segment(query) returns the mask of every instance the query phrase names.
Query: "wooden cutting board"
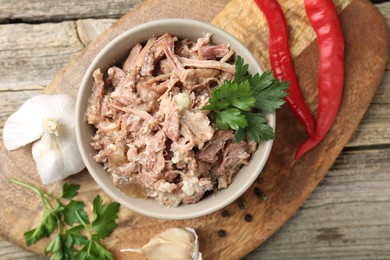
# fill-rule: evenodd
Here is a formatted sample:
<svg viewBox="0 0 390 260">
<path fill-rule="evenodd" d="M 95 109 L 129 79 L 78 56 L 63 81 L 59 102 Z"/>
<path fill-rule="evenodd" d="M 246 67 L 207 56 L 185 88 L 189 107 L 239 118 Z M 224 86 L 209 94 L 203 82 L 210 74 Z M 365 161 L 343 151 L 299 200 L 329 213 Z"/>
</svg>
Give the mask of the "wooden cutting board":
<svg viewBox="0 0 390 260">
<path fill-rule="evenodd" d="M 336 0 L 346 40 L 346 67 L 344 95 L 340 110 L 332 128 L 321 144 L 298 161 L 293 160 L 295 149 L 306 139 L 306 134 L 290 110 L 285 106 L 277 112 L 277 122 L 276 139 L 268 162 L 260 177 L 240 199 L 225 208 L 229 213 L 228 218 L 221 215 L 222 210 L 207 216 L 190 220 L 177 221 L 159 220 L 143 216 L 121 207 L 118 226 L 110 237 L 104 242 L 117 259 L 142 259 L 139 255 L 130 253 L 120 254 L 118 249 L 141 246 L 157 233 L 171 227 L 194 227 L 199 234 L 201 250 L 205 259 L 239 259 L 257 247 L 273 234 L 291 217 L 319 183 L 356 129 L 381 81 L 388 58 L 388 34 L 384 19 L 372 4 L 365 0 Z M 242 41 L 256 56 L 264 68 L 269 69 L 267 49 L 267 27 L 263 16 L 253 2 L 248 0 L 215 0 L 211 2 L 196 0 L 181 1 L 175 0 L 147 0 L 144 4 L 121 19 L 77 56 L 56 77 L 47 88 L 47 93 L 67 93 L 75 96 L 87 66 L 103 46 L 120 33 L 138 24 L 161 18 L 177 17 L 190 18 L 211 22 L 228 31 Z M 55 194 L 59 194 L 62 183 L 43 187 L 40 183 L 31 154 L 31 145 L 10 153 L 0 143 L 0 195 L 0 234 L 22 247 L 26 247 L 23 238 L 23 232 L 35 226 L 41 217 L 42 209 L 40 201 L 35 194 L 26 189 L 9 184 L 6 179 L 14 178 L 40 186 Z M 318 50 L 314 34 L 309 25 L 303 9 L 302 0 L 284 0 L 280 2 L 287 15 L 291 33 L 291 46 L 295 66 L 301 88 L 312 112 L 315 113 L 317 105 L 317 83 Z M 99 193 L 106 201 L 110 200 L 95 183 L 86 170 L 65 181 L 81 184 L 81 190 L 78 198 L 90 202 Z M 44 240 L 27 248 L 41 255 L 48 241 Z M 227 234 L 223 238 L 218 236 L 218 230 L 224 230 Z M 249 213 L 253 219 L 248 222 L 243 218 Z M 87 203 L 88 210 L 91 211 L 91 203 Z M 266 196 L 266 200 L 262 199 L 260 192 Z"/>
</svg>

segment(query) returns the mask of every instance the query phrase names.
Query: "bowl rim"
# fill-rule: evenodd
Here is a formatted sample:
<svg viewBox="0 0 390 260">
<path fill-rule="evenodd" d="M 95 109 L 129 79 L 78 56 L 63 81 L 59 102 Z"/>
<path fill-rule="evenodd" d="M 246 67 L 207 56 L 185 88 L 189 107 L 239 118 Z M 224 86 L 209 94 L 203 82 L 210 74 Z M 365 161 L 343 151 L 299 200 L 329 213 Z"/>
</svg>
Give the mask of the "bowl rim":
<svg viewBox="0 0 390 260">
<path fill-rule="evenodd" d="M 189 211 L 185 213 L 182 212 L 178 215 L 164 214 L 160 212 L 153 212 L 134 205 L 123 199 L 115 192 L 106 186 L 104 182 L 95 171 L 91 161 L 93 159 L 83 144 L 82 135 L 82 127 L 84 120 L 85 111 L 82 111 L 82 107 L 83 101 L 81 97 L 94 70 L 98 68 L 98 63 L 111 49 L 111 48 L 131 35 L 157 26 L 176 25 L 176 24 L 200 27 L 207 31 L 212 31 L 213 34 L 217 34 L 236 46 L 243 52 L 247 53 L 247 56 L 251 59 L 251 63 L 255 65 L 255 71 L 260 73 L 264 72 L 255 57 L 244 44 L 227 32 L 212 24 L 192 19 L 174 18 L 156 20 L 138 25 L 122 33 L 114 38 L 100 50 L 89 65 L 84 75 L 77 95 L 75 115 L 75 126 L 77 143 L 83 160 L 89 173 L 101 189 L 117 202 L 133 211 L 143 215 L 160 219 L 178 220 L 195 218 L 211 214 L 228 205 L 241 196 L 254 182 L 261 173 L 269 157 L 273 143 L 273 139 L 262 143 L 264 152 L 256 168 L 256 173 L 251 174 L 244 186 L 242 186 L 230 196 L 212 207 L 203 210 L 199 210 L 195 212 Z M 276 117 L 275 113 L 264 113 L 267 117 L 269 125 L 275 130 L 276 121 Z M 211 196 L 220 191 L 220 190 L 214 192 Z M 253 154 L 249 164 L 252 162 Z M 201 203 L 202 200 L 194 204 Z M 167 207 L 162 204 L 161 207 Z M 183 208 L 183 205 L 178 206 Z"/>
</svg>

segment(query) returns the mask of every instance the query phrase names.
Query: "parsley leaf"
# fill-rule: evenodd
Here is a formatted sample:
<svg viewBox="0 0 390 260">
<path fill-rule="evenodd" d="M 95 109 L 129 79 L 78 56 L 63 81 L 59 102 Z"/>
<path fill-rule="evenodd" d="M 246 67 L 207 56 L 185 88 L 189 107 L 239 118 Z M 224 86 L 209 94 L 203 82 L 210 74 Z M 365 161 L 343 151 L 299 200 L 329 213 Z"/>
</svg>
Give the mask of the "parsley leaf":
<svg viewBox="0 0 390 260">
<path fill-rule="evenodd" d="M 112 260 L 114 259 L 112 254 L 106 249 L 105 249 L 100 240 L 96 235 L 92 235 L 90 240 L 88 242 L 75 256 L 76 259 L 81 260 L 98 260 L 103 259 Z"/>
<path fill-rule="evenodd" d="M 230 126 L 231 129 L 237 130 L 240 128 L 245 128 L 248 124 L 246 117 L 242 114 L 240 110 L 236 108 L 230 108 L 219 112 L 217 112 L 216 121 L 217 128 L 224 130 L 228 130 Z"/>
<path fill-rule="evenodd" d="M 45 211 L 44 215 L 41 221 L 37 227 L 28 231 L 24 233 L 24 238 L 26 242 L 27 245 L 31 245 L 35 243 L 44 237 L 49 237 L 53 232 L 56 226 L 56 219 L 54 215 L 49 211 Z"/>
<path fill-rule="evenodd" d="M 62 251 L 62 243 L 63 243 L 61 234 L 59 232 L 52 241 L 46 246 L 45 250 L 45 254 L 47 255 L 51 252 L 58 255 L 57 257 L 59 256 L 63 256 Z M 58 252 L 62 252 L 60 253 L 56 253 Z M 55 257 L 54 257 L 55 259 L 57 258 Z M 62 257 L 61 258 L 58 259 L 62 259 Z"/>
<path fill-rule="evenodd" d="M 87 214 L 84 209 L 86 205 L 85 206 L 84 202 L 79 201 L 71 200 L 67 206 L 66 205 L 62 213 L 63 214 L 65 223 L 71 226 L 76 223 L 80 223 L 81 225 L 84 221 L 84 223 L 88 223 L 88 218 Z"/>
<path fill-rule="evenodd" d="M 234 137 L 236 142 L 238 143 L 244 141 L 245 141 L 246 133 L 244 128 L 239 128 L 236 132 L 235 130 Z"/>
<path fill-rule="evenodd" d="M 247 135 L 250 140 L 257 142 L 274 139 L 274 133 L 272 128 L 267 123 L 261 112 L 273 112 L 285 102 L 283 99 L 287 96 L 287 90 L 290 84 L 285 81 L 281 82 L 273 77 L 272 72 L 264 72 L 261 76 L 258 74 L 253 75 L 248 74 L 248 64 L 244 64 L 244 60 L 238 55 L 235 65 L 235 72 L 233 80 L 224 82 L 219 88 L 212 89 L 209 100 L 208 105 L 204 106 L 201 110 L 209 110 L 213 112 L 215 116 L 215 121 L 217 129 L 226 130 L 231 129 L 235 130 L 234 136 L 237 143 L 245 140 Z"/>
<path fill-rule="evenodd" d="M 249 66 L 248 64 L 244 64 L 244 61 L 242 57 L 238 56 L 237 57 L 235 64 L 235 71 L 234 78 L 232 82 L 233 83 L 239 83 L 245 80 L 249 77 L 247 73 Z"/>
<path fill-rule="evenodd" d="M 219 87 L 212 90 L 211 96 L 209 100 L 209 104 L 201 109 L 205 110 L 218 111 L 228 108 L 230 105 L 244 111 L 249 111 L 251 107 L 255 104 L 256 100 L 252 95 L 252 90 L 249 85 L 249 81 L 245 81 L 241 83 L 230 83 L 226 81 L 226 82 Z"/>
<path fill-rule="evenodd" d="M 25 241 L 27 245 L 32 245 L 42 238 L 47 237 L 55 233 L 52 240 L 48 243 L 45 249 L 45 254 L 49 256 L 51 260 L 74 259 L 113 259 L 112 255 L 102 244 L 101 239 L 108 237 L 116 226 L 115 220 L 117 220 L 120 204 L 115 202 L 105 205 L 99 195 L 93 200 L 93 216 L 91 224 L 85 210 L 86 204 L 81 201 L 74 200 L 80 187 L 79 185 L 69 184 L 65 183 L 62 188 L 62 196 L 58 198 L 34 186 L 11 178 L 10 182 L 30 189 L 36 193 L 41 197 L 44 208 L 44 214 L 38 226 L 24 233 Z M 89 234 L 89 238 L 85 235 Z"/>
<path fill-rule="evenodd" d="M 84 229 L 85 228 L 81 225 L 77 225 L 79 226 L 75 226 L 65 231 L 65 239 L 64 241 L 67 247 L 71 248 L 74 244 L 79 245 L 84 245 L 88 242 L 88 238 L 86 236 L 82 235 L 81 234 L 81 233 Z"/>
<path fill-rule="evenodd" d="M 266 141 L 274 139 L 274 133 L 272 127 L 268 125 L 264 117 L 259 113 L 252 113 L 244 112 L 245 115 L 249 123 L 247 128 L 245 128 L 246 133 L 248 134 L 249 138 L 257 143 L 261 141 Z"/>
<path fill-rule="evenodd" d="M 286 81 L 281 82 L 277 79 L 273 78 L 272 72 L 265 72 L 260 76 L 256 73 L 250 80 L 250 84 L 253 90 L 253 95 L 256 99 L 256 103 L 255 103 L 254 107 L 262 111 L 269 112 L 274 112 L 276 108 L 280 108 L 282 104 L 283 105 L 285 101 L 283 99 L 286 95 L 290 83 Z"/>
<path fill-rule="evenodd" d="M 61 197 L 65 199 L 70 200 L 74 198 L 77 194 L 78 191 L 80 187 L 80 185 L 64 183 L 63 187 L 62 188 L 62 195 Z"/>
<path fill-rule="evenodd" d="M 119 203 L 113 202 L 107 205 L 105 205 L 99 195 L 93 200 L 93 217 L 92 226 L 93 228 L 99 236 L 99 237 L 103 239 L 110 235 L 113 230 L 116 226 L 115 220 L 116 220 L 120 205 Z"/>
</svg>

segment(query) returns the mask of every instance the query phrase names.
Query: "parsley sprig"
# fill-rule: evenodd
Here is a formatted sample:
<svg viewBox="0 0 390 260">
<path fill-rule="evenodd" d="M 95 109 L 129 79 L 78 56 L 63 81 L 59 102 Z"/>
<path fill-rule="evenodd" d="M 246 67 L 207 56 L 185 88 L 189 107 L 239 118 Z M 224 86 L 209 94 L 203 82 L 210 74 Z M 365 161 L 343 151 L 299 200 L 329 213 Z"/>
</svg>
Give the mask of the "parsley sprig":
<svg viewBox="0 0 390 260">
<path fill-rule="evenodd" d="M 215 122 L 218 129 L 224 130 L 233 129 L 235 132 L 234 136 L 237 143 L 245 140 L 246 136 L 257 143 L 263 140 L 265 141 L 274 139 L 274 132 L 271 126 L 268 125 L 266 120 L 261 112 L 273 112 L 285 102 L 283 98 L 287 96 L 287 90 L 289 86 L 289 82 L 285 81 L 280 82 L 278 79 L 274 78 L 272 72 L 264 72 L 261 76 L 257 73 L 253 76 L 248 73 L 248 64 L 244 64 L 244 60 L 238 55 L 235 65 L 235 72 L 233 80 L 224 82 L 219 88 L 212 89 L 209 104 L 202 108 L 204 110 L 211 110 L 215 115 Z"/>
<path fill-rule="evenodd" d="M 76 259 L 80 260 L 85 259 L 107 259 L 112 260 L 113 256 L 103 245 L 101 240 L 108 237 L 116 226 L 115 220 L 117 219 L 120 203 L 113 202 L 107 205 L 105 205 L 99 195 L 93 200 L 93 216 L 91 222 L 85 210 L 85 203 L 74 199 L 78 192 L 80 185 L 71 184 L 65 183 L 62 188 L 62 194 L 59 198 L 52 195 L 41 189 L 34 186 L 15 179 L 9 179 L 10 182 L 30 189 L 39 195 L 43 203 L 44 209 L 43 216 L 38 226 L 24 233 L 25 243 L 30 246 L 45 237 L 49 237 L 54 234 L 53 238 L 45 248 L 45 254 L 50 256 L 50 260 L 71 259 Z M 56 234 L 53 233 L 57 230 Z"/>
</svg>

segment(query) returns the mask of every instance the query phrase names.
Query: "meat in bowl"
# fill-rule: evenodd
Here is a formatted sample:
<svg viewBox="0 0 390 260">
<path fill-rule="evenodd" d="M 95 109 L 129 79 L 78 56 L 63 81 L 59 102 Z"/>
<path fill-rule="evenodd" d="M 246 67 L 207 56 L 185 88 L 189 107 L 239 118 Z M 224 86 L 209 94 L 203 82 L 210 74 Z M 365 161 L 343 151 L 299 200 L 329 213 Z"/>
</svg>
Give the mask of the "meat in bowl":
<svg viewBox="0 0 390 260">
<path fill-rule="evenodd" d="M 226 44 L 214 45 L 211 34 L 207 34 L 195 42 L 187 39 L 180 39 L 167 33 L 159 37 L 152 37 L 144 45 L 138 44 L 133 47 L 121 68 L 113 66 L 104 74 L 98 69 L 93 72 L 94 84 L 86 115 L 87 122 L 95 126 L 96 132 L 92 139 L 91 145 L 98 153 L 93 157 L 97 162 L 102 163 L 116 185 L 129 194 L 135 196 L 154 198 L 166 206 L 175 207 L 184 204 L 196 203 L 208 192 L 226 188 L 232 183 L 234 177 L 243 165 L 248 164 L 251 155 L 256 151 L 257 145 L 253 142 L 244 142 L 236 143 L 231 130 L 224 131 L 216 129 L 208 110 L 201 110 L 208 102 L 212 89 L 220 86 L 226 80 L 232 80 L 235 71 L 234 60 L 234 51 Z"/>
</svg>

